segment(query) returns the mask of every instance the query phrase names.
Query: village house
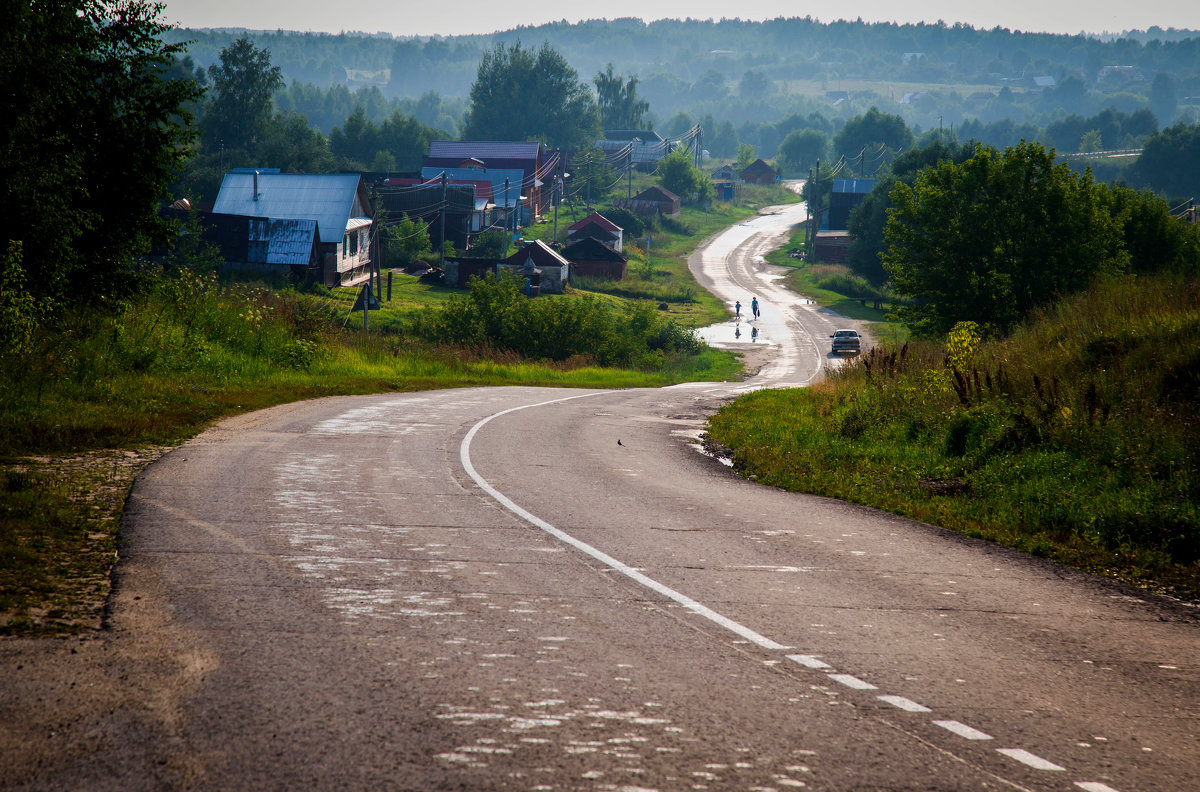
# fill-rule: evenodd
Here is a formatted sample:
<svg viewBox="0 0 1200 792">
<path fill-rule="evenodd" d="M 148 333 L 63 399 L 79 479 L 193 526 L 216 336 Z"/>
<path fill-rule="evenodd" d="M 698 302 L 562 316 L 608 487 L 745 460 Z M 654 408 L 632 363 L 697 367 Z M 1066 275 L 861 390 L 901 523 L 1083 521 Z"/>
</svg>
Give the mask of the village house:
<svg viewBox="0 0 1200 792">
<path fill-rule="evenodd" d="M 569 279 L 570 262 L 539 239 L 527 244 L 506 259 L 500 261 L 497 265 L 497 270 L 508 270 L 524 278 L 530 287 L 529 294 L 562 293 Z"/>
<path fill-rule="evenodd" d="M 597 147 L 604 151 L 606 158 L 610 165 L 621 166 L 630 163 L 636 169 L 648 172 L 656 169 L 659 161 L 670 152 L 672 146 L 657 133 L 651 130 L 604 130 L 605 139 L 597 141 Z"/>
<path fill-rule="evenodd" d="M 638 214 L 649 215 L 659 214 L 664 216 L 673 217 L 678 215 L 681 210 L 681 198 L 670 191 L 658 185 L 646 189 L 631 199 L 613 199 L 613 205 L 617 208 L 625 208 Z"/>
<path fill-rule="evenodd" d="M 292 268 L 300 258 L 313 258 L 305 237 L 310 228 L 317 241 L 316 264 L 305 265 L 327 287 L 358 285 L 371 277 L 373 238 L 373 212 L 359 174 L 284 174 L 274 170 L 240 169 L 225 175 L 212 214 L 252 219 L 247 225 L 248 245 L 267 248 L 264 254 L 248 254 L 248 260 L 262 258 L 264 266 Z M 274 262 L 270 261 L 273 235 L 275 249 Z M 313 224 L 278 222 L 274 221 L 308 221 Z"/>
<path fill-rule="evenodd" d="M 827 229 L 832 230 L 847 230 L 849 217 L 852 210 L 862 203 L 875 186 L 876 180 L 872 179 L 852 179 L 838 178 L 833 182 L 827 220 Z"/>
<path fill-rule="evenodd" d="M 487 230 L 493 221 L 494 207 L 491 202 L 492 186 L 489 181 L 475 181 L 447 178 L 444 189 L 440 178 L 428 180 L 406 177 L 390 177 L 372 185 L 379 203 L 393 221 L 403 216 L 420 219 L 428 225 L 431 238 L 435 245 L 441 237 L 444 222 L 444 238 L 459 249 L 466 249 L 475 235 Z"/>
<path fill-rule="evenodd" d="M 748 184 L 759 184 L 768 185 L 775 184 L 778 178 L 775 170 L 760 157 L 740 172 L 740 176 L 743 181 Z"/>
<path fill-rule="evenodd" d="M 500 205 L 519 204 L 521 212 L 517 221 L 523 226 L 533 222 L 549 209 L 553 182 L 560 165 L 558 153 L 548 153 L 538 142 L 480 141 L 431 141 L 421 172 L 422 178 L 428 179 L 445 171 L 449 177 L 461 179 L 487 180 L 492 183 L 494 200 Z M 503 177 L 496 177 L 496 171 L 510 171 Z M 508 179 L 506 196 L 505 191 L 504 178 Z M 474 176 L 462 171 L 476 171 Z"/>
<path fill-rule="evenodd" d="M 198 212 L 202 240 L 216 247 L 223 261 L 220 269 L 267 275 L 278 275 L 300 281 L 318 281 L 321 276 L 321 251 L 317 224 L 314 220 L 255 217 Z M 182 221 L 188 209 L 168 209 L 169 216 Z"/>
<path fill-rule="evenodd" d="M 619 253 L 623 247 L 623 229 L 597 212 L 594 212 L 567 228 L 566 237 L 567 244 L 581 240 L 586 237 L 594 238 Z"/>
<path fill-rule="evenodd" d="M 562 249 L 562 256 L 570 262 L 571 270 L 571 277 L 604 278 L 619 280 L 625 276 L 627 269 L 627 257 L 595 237 L 585 236 L 569 243 Z"/>
</svg>

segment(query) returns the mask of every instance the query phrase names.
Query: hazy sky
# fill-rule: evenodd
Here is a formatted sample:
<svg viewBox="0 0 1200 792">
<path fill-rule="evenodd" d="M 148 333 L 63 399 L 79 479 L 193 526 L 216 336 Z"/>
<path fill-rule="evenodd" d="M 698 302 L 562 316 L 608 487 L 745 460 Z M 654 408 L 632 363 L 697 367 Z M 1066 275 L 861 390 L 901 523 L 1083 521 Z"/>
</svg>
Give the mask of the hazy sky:
<svg viewBox="0 0 1200 792">
<path fill-rule="evenodd" d="M 1015 30 L 1065 33 L 1119 31 L 1157 26 L 1200 30 L 1200 3 L 1195 0 L 1073 0 L 1008 0 L 1004 2 L 972 2 L 961 0 L 920 0 L 908 3 L 879 0 L 847 0 L 806 3 L 801 0 L 739 0 L 730 3 L 713 0 L 564 0 L 560 2 L 508 3 L 495 0 L 459 0 L 445 3 L 434 0 L 355 0 L 343 3 L 307 0 L 165 0 L 165 21 L 187 27 L 242 27 L 254 29 L 339 32 L 346 30 L 412 35 L 487 33 L 551 21 L 622 17 L 720 19 L 724 17 L 758 20 L 784 16 L 809 16 L 824 22 L 861 17 L 865 21 L 966 23 L 977 28 L 1004 27 Z"/>
</svg>

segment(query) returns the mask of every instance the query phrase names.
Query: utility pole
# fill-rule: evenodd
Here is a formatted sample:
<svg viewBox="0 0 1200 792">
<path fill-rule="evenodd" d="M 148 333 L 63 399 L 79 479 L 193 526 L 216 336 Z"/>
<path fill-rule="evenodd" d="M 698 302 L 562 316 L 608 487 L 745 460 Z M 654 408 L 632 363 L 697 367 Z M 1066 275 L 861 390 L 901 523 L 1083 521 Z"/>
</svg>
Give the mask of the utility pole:
<svg viewBox="0 0 1200 792">
<path fill-rule="evenodd" d="M 632 163 L 633 155 L 634 142 L 630 141 L 627 159 L 627 181 L 628 185 L 627 190 L 627 197 L 631 199 L 632 197 L 632 177 L 633 167 Z"/>
<path fill-rule="evenodd" d="M 556 166 L 556 171 L 552 188 L 552 201 L 554 205 L 554 229 L 552 238 L 554 242 L 558 241 L 557 237 L 558 219 L 558 208 L 561 197 L 562 178 L 558 171 L 558 166 Z"/>
<path fill-rule="evenodd" d="M 507 253 L 509 242 L 509 231 L 511 210 L 509 206 L 509 178 L 505 177 L 505 224 L 504 230 L 505 242 L 505 250 Z"/>
<path fill-rule="evenodd" d="M 441 172 L 441 183 L 442 191 L 440 221 L 440 230 L 439 259 L 442 270 L 444 271 L 445 245 L 445 221 L 447 194 L 447 180 L 446 171 Z"/>
</svg>

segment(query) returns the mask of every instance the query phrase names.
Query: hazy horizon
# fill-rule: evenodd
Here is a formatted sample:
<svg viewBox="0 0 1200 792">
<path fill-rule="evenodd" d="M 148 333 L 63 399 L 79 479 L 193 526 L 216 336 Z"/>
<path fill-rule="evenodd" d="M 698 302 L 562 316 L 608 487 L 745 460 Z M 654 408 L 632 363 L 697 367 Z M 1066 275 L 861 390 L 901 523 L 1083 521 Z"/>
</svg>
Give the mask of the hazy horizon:
<svg viewBox="0 0 1200 792">
<path fill-rule="evenodd" d="M 611 0 L 603 5 L 604 19 L 639 18 L 647 22 L 663 19 L 719 20 L 725 18 L 758 21 L 780 17 L 810 17 L 821 22 L 860 19 L 865 22 L 932 23 L 942 20 L 951 25 L 961 22 L 977 29 L 1005 28 L 1029 32 L 1106 34 L 1153 27 L 1200 30 L 1200 5 L 1150 0 L 1132 6 L 1103 2 L 1087 4 L 1017 0 L 1001 6 L 971 8 L 950 0 L 930 0 L 902 9 L 881 0 L 854 0 L 840 4 L 836 14 L 829 14 L 825 5 L 806 6 L 787 0 L 745 0 L 736 5 L 737 15 L 728 15 L 729 5 L 711 0 L 661 0 L 649 14 L 645 3 L 632 0 Z M 510 8 L 477 0 L 444 5 L 422 4 L 406 10 L 387 0 L 359 0 L 351 17 L 337 4 L 272 0 L 166 0 L 163 16 L 168 23 L 191 28 L 237 28 L 337 33 L 348 31 L 390 34 L 396 36 L 443 36 L 484 34 L 559 21 L 573 23 L 596 18 L 597 5 L 569 0 L 545 12 L 527 7 Z"/>
</svg>

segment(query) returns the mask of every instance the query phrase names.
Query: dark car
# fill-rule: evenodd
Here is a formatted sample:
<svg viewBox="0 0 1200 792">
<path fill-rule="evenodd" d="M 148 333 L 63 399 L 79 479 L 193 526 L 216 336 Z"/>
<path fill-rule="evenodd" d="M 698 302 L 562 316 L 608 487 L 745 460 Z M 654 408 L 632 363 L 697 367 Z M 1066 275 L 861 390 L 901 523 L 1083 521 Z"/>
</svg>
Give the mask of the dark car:
<svg viewBox="0 0 1200 792">
<path fill-rule="evenodd" d="M 859 354 L 861 350 L 861 337 L 857 331 L 850 329 L 839 329 L 831 336 L 832 340 L 832 352 L 835 354 Z"/>
</svg>

